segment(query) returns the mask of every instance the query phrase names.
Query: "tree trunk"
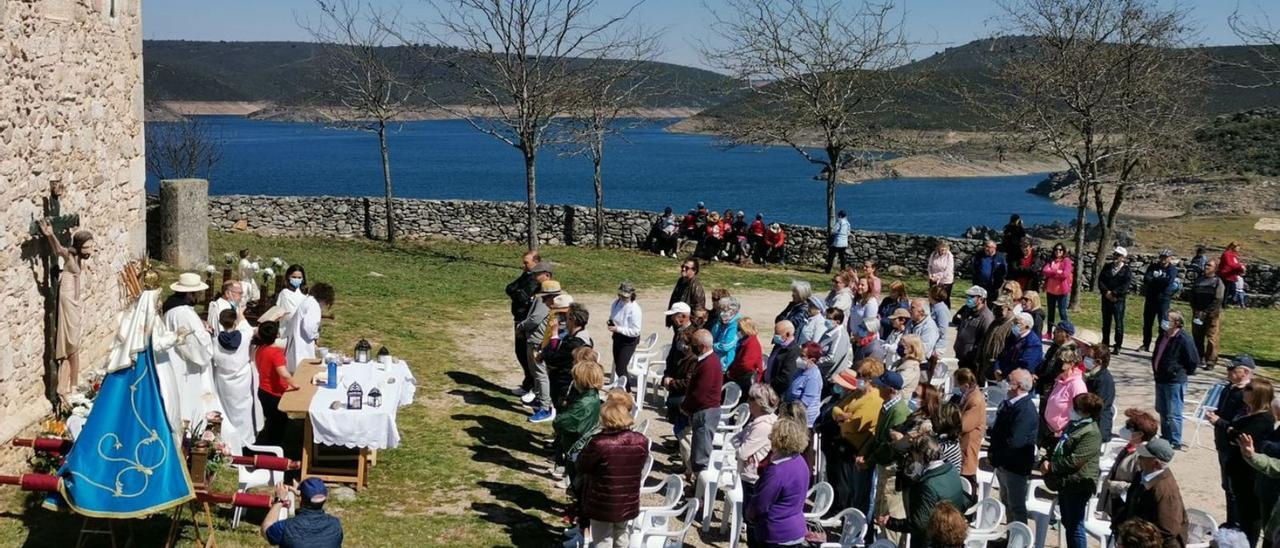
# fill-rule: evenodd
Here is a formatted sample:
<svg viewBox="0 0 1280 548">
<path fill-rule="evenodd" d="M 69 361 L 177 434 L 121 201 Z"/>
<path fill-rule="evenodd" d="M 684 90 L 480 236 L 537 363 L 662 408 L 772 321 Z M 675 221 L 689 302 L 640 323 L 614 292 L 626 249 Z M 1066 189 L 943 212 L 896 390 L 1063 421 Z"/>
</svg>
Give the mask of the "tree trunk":
<svg viewBox="0 0 1280 548">
<path fill-rule="evenodd" d="M 385 203 L 386 215 L 386 238 L 388 243 L 394 245 L 395 241 L 393 191 L 391 171 L 389 160 L 389 150 L 387 142 L 386 129 L 386 122 L 379 122 L 378 133 L 384 177 Z"/>
<path fill-rule="evenodd" d="M 1113 235 L 1115 221 L 1128 188 L 1128 183 L 1117 184 L 1114 191 L 1111 203 L 1107 210 L 1106 217 L 1102 221 L 1100 238 L 1096 250 L 1094 268 L 1091 278 L 1091 287 L 1096 288 L 1101 272 L 1102 260 Z M 1095 204 L 1100 216 L 1103 210 L 1102 191 L 1099 187 L 1095 192 Z"/>
<path fill-rule="evenodd" d="M 1076 227 L 1074 237 L 1073 281 L 1070 293 L 1070 307 L 1072 311 L 1080 310 L 1079 291 L 1083 269 L 1083 257 L 1085 234 L 1085 225 L 1088 202 L 1088 193 L 1091 183 L 1080 173 L 1080 178 L 1077 204 Z"/>
<path fill-rule="evenodd" d="M 603 148 L 602 147 L 593 151 L 592 156 L 594 171 L 595 213 L 595 244 L 597 248 L 604 247 L 604 215 L 602 169 L 602 162 Z"/>
<path fill-rule="evenodd" d="M 828 158 L 828 166 L 826 196 L 827 222 L 827 232 L 828 242 L 830 242 L 834 234 L 834 223 L 836 216 L 836 190 L 839 179 L 840 167 L 840 151 L 828 148 L 827 152 Z"/>
<path fill-rule="evenodd" d="M 527 199 L 527 246 L 529 250 L 537 250 L 539 245 L 536 188 L 536 149 L 531 148 L 526 145 L 522 150 L 525 162 Z"/>
</svg>

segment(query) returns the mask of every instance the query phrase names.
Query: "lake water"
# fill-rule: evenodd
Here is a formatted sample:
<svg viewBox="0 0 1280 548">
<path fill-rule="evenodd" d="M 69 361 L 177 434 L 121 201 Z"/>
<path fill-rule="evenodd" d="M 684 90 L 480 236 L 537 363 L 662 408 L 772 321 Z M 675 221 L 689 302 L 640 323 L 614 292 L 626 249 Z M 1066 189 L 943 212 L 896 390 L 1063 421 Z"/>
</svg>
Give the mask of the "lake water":
<svg viewBox="0 0 1280 548">
<path fill-rule="evenodd" d="M 766 220 L 821 226 L 825 221 L 825 184 L 812 178 L 818 169 L 790 148 L 770 147 L 724 149 L 711 137 L 666 132 L 668 122 L 648 122 L 627 131 L 607 147 L 604 167 L 605 207 L 660 211 L 666 205 L 681 213 L 703 200 L 711 209 L 734 208 L 765 215 Z M 257 121 L 238 117 L 220 116 L 205 118 L 224 142 L 222 157 L 210 179 L 211 194 L 329 195 L 382 196 L 382 173 L 375 134 L 329 129 L 316 124 Z M 848 211 L 854 228 L 957 236 L 971 225 L 1003 226 L 1011 213 L 1019 213 L 1028 224 L 1070 220 L 1074 212 L 1028 192 L 1044 175 L 959 179 L 900 179 L 841 186 L 837 192 L 837 206 Z M 463 120 L 408 122 L 389 137 L 393 179 L 397 197 L 412 198 L 524 201 L 526 193 L 520 152 L 474 130 Z M 538 203 L 592 205 L 593 195 L 590 160 L 582 157 L 563 157 L 546 150 L 539 156 Z M 157 183 L 149 179 L 148 187 L 154 193 Z"/>
</svg>

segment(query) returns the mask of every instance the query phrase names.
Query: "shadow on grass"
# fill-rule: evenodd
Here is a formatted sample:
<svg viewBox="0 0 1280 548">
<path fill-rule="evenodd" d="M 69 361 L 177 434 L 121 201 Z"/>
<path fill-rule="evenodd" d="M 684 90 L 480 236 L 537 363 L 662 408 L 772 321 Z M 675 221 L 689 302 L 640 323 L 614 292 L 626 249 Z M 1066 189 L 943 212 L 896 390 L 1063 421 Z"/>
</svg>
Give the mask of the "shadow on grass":
<svg viewBox="0 0 1280 548">
<path fill-rule="evenodd" d="M 486 521 L 503 527 L 511 540 L 510 544 L 494 545 L 498 546 L 514 546 L 518 548 L 542 548 L 559 545 L 562 541 L 561 533 L 552 528 L 542 518 L 520 509 L 493 503 L 485 503 L 475 502 L 470 507 Z"/>
<path fill-rule="evenodd" d="M 104 531 L 100 534 L 85 534 L 83 546 L 89 547 L 110 546 L 161 546 L 165 541 L 171 522 L 171 511 L 164 511 L 142 519 L 122 520 L 107 520 L 91 519 L 87 521 L 85 517 L 75 513 L 50 511 L 40 506 L 45 496 L 40 493 L 32 493 L 25 499 L 22 513 L 0 512 L 0 520 L 14 520 L 22 523 L 27 528 L 27 538 L 15 546 L 30 548 L 57 546 L 78 546 L 82 528 Z M 190 524 L 184 524 L 182 540 L 193 539 Z M 116 542 L 112 543 L 110 534 L 105 533 L 110 523 L 114 529 Z"/>
<path fill-rule="evenodd" d="M 429 244 L 420 244 L 418 245 L 402 246 L 395 248 L 396 252 L 406 255 L 437 260 L 445 264 L 460 263 L 466 263 L 503 269 L 509 269 L 517 276 L 521 270 L 515 260 L 510 264 L 505 264 L 487 261 L 463 254 L 443 251 Z"/>
<path fill-rule="evenodd" d="M 495 449 L 503 449 L 515 452 L 537 454 L 546 454 L 549 450 L 548 444 L 541 436 L 537 436 L 530 431 L 494 417 L 481 415 L 454 414 L 450 418 L 455 421 L 473 421 L 477 424 L 464 429 L 480 446 Z"/>
</svg>

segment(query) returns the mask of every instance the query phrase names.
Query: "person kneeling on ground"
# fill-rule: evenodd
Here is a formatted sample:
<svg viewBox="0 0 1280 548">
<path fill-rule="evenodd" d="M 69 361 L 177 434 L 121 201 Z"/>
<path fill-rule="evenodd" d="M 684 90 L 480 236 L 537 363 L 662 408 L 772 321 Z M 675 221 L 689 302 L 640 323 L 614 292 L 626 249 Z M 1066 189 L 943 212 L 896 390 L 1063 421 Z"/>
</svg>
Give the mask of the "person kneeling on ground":
<svg viewBox="0 0 1280 548">
<path fill-rule="evenodd" d="M 322 508 L 327 498 L 327 489 L 323 481 L 317 478 L 308 478 L 301 483 L 296 490 L 300 497 L 301 505 L 293 518 L 279 519 L 282 510 L 286 507 L 289 494 L 295 490 L 284 484 L 277 484 L 272 506 L 261 525 L 262 534 L 270 545 L 285 548 L 319 548 L 342 547 L 344 537 L 342 526 L 339 519 L 326 513 Z"/>
</svg>

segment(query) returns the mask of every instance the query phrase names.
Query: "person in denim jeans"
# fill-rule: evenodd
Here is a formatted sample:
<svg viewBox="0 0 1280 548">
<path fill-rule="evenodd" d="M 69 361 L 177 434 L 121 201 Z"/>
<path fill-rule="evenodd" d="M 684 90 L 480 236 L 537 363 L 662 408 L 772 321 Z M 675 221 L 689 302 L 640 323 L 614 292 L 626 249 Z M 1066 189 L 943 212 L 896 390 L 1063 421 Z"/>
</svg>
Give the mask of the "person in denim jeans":
<svg viewBox="0 0 1280 548">
<path fill-rule="evenodd" d="M 1178 311 L 1170 311 L 1161 326 L 1163 332 L 1156 343 L 1152 359 L 1153 375 L 1156 383 L 1155 406 L 1161 421 L 1161 434 L 1176 450 L 1182 446 L 1181 439 L 1183 404 L 1188 375 L 1194 374 L 1199 364 L 1199 356 L 1191 336 L 1183 328 L 1183 315 Z"/>
<path fill-rule="evenodd" d="M 1041 467 L 1048 488 L 1058 491 L 1057 501 L 1062 523 L 1066 531 L 1066 548 L 1087 548 L 1087 537 L 1084 525 L 1088 503 L 1097 490 L 1097 482 L 1100 475 L 1100 463 L 1101 437 L 1096 422 L 1102 407 L 1102 400 L 1095 394 L 1084 393 L 1076 395 L 1072 403 L 1071 420 Z"/>
</svg>

